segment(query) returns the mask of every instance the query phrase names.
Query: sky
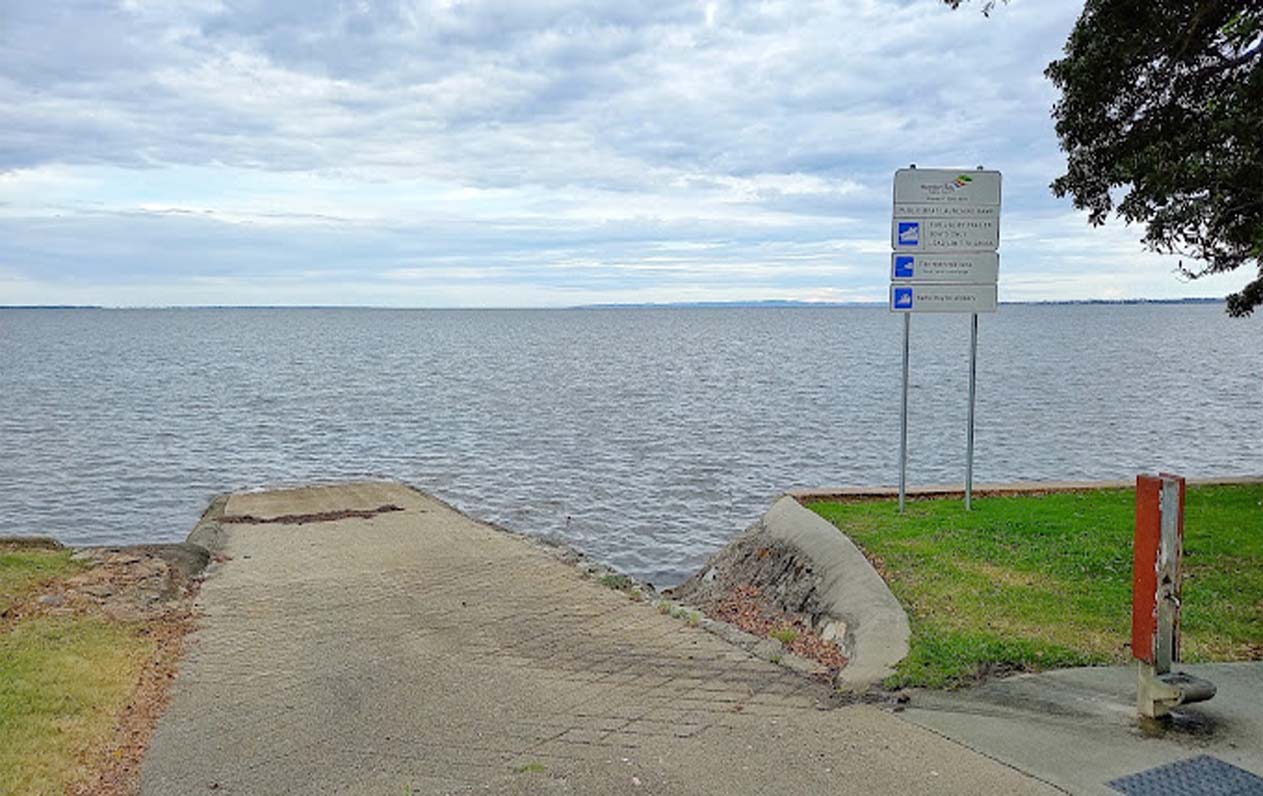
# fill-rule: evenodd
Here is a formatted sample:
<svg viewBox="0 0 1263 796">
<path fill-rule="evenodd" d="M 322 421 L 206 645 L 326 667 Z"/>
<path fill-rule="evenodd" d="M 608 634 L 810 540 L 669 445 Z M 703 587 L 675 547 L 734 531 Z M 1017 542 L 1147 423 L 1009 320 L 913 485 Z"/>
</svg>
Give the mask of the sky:
<svg viewBox="0 0 1263 796">
<path fill-rule="evenodd" d="M 1083 4 L 1078 0 L 1012 0 L 984 17 L 977 2 L 953 12 L 937 0 L 738 1 L 518 0 L 206 0 L 4 0 L 0 5 L 0 304 L 204 305 L 563 306 L 599 303 L 781 300 L 872 301 L 887 297 L 892 172 L 907 165 L 998 168 L 1003 174 L 1000 300 L 1223 296 L 1247 280 L 1233 273 L 1190 282 L 1177 277 L 1177 260 L 1144 251 L 1139 228 L 1116 221 L 1097 229 L 1047 187 L 1063 165 L 1049 113 L 1057 94 L 1042 72 L 1058 54 Z"/>
</svg>

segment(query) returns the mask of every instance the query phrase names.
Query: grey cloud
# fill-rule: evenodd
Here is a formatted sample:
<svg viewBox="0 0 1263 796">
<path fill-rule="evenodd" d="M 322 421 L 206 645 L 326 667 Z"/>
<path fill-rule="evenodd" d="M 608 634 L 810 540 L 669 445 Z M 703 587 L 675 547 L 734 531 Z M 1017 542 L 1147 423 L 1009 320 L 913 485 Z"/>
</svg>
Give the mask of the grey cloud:
<svg viewBox="0 0 1263 796">
<path fill-rule="evenodd" d="M 60 218 L 24 209 L 17 195 L 0 217 L 0 272 L 40 280 L 158 280 L 183 274 L 246 280 L 315 270 L 356 274 L 486 274 L 488 279 L 565 286 L 713 282 L 729 268 L 748 284 L 833 285 L 839 268 L 868 269 L 847 286 L 881 291 L 891 169 L 905 165 L 984 165 L 1005 170 L 1006 230 L 1038 227 L 1067 209 L 1050 198 L 1046 185 L 1061 164 L 1047 114 L 1053 93 L 1040 73 L 1056 54 L 1077 12 L 1074 3 L 1013 2 L 987 20 L 969 11 L 949 13 L 935 0 L 817 3 L 714 0 L 714 26 L 707 26 L 707 2 L 469 0 L 451 3 L 236 0 L 208 3 L 10 0 L 0 6 L 0 176 L 23 169 L 106 167 L 115 190 L 137 205 L 151 175 L 195 167 L 284 176 L 315 175 L 351 186 L 505 189 L 512 197 L 437 213 L 290 215 L 291 207 L 234 209 L 232 196 L 206 200 L 223 214 L 162 213 L 65 201 Z M 1006 267 L 1063 269 L 1033 243 L 1006 244 Z M 188 205 L 199 206 L 198 185 L 189 185 Z"/>
<path fill-rule="evenodd" d="M 0 45 L 10 53 L 0 86 L 10 132 L 0 135 L 0 169 L 51 162 L 206 163 L 276 170 L 360 169 L 395 175 L 436 174 L 472 185 L 592 185 L 615 189 L 642 187 L 661 178 L 655 169 L 737 175 L 792 171 L 845 175 L 882 156 L 897 164 L 913 151 L 933 155 L 1004 145 L 1007 136 L 1030 135 L 1030 128 L 999 130 L 995 116 L 1025 96 L 1008 90 L 997 74 L 974 74 L 971 58 L 994 47 L 959 35 L 961 30 L 1007 35 L 999 19 L 980 25 L 972 15 L 939 15 L 937 33 L 917 17 L 925 8 L 875 6 L 859 15 L 826 5 L 789 10 L 764 3 L 719 3 L 717 28 L 706 29 L 701 3 L 558 2 L 531 4 L 503 1 L 451 5 L 229 2 L 218 13 L 151 14 L 80 2 L 64 13 L 31 3 L 14 6 Z M 935 86 L 966 83 L 973 107 L 964 113 Z M 1009 63 L 1024 55 L 1001 47 Z"/>
</svg>

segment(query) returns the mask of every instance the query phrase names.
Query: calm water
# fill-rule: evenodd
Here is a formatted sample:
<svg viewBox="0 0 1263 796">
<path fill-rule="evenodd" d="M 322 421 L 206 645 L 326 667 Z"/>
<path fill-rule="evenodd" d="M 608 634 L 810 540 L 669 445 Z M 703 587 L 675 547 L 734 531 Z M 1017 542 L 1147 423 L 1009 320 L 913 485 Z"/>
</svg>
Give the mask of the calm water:
<svg viewBox="0 0 1263 796">
<path fill-rule="evenodd" d="M 677 582 L 760 513 L 779 491 L 795 486 L 892 484 L 897 480 L 900 320 L 877 308 L 509 311 L 246 310 L 0 311 L 0 533 L 50 533 L 71 544 L 184 538 L 211 495 L 238 488 L 370 476 L 392 476 L 431 491 L 477 516 L 529 533 L 554 536 L 660 586 Z M 1229 320 L 1217 305 L 1174 306 L 1009 306 L 981 322 L 977 439 L 979 480 L 1127 477 L 1158 468 L 1194 475 L 1263 473 L 1263 319 Z M 968 327 L 964 316 L 919 316 L 913 322 L 910 482 L 939 482 L 963 479 Z"/>
</svg>

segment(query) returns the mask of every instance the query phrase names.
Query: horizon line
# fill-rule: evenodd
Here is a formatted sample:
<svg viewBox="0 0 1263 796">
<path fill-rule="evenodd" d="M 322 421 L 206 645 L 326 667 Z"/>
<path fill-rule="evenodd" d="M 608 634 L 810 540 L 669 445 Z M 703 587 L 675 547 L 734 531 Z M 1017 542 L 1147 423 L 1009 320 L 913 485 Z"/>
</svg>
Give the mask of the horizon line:
<svg viewBox="0 0 1263 796">
<path fill-rule="evenodd" d="M 743 307 L 749 308 L 878 307 L 887 307 L 889 302 L 884 300 L 826 301 L 788 299 L 655 302 L 607 302 L 571 305 L 541 306 L 504 305 L 488 306 L 438 306 L 350 304 L 122 304 L 118 305 L 49 303 L 45 304 L 0 304 L 0 310 L 195 310 L 218 309 L 322 309 L 408 311 L 498 311 L 503 310 L 526 311 L 548 311 L 598 309 L 706 308 Z M 1000 300 L 999 305 L 1085 305 L 1213 303 L 1224 302 L 1224 297 L 1189 296 L 1172 298 L 1054 299 Z"/>
</svg>

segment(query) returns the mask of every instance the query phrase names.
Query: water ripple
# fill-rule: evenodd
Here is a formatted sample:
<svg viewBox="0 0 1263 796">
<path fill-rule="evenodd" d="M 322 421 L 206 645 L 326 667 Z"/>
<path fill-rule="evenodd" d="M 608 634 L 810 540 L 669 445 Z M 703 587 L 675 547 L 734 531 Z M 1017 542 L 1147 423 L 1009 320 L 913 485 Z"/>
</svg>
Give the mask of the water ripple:
<svg viewBox="0 0 1263 796">
<path fill-rule="evenodd" d="M 183 538 L 211 495 L 236 488 L 380 476 L 412 482 L 483 518 L 526 532 L 557 537 L 659 585 L 677 582 L 762 511 L 777 492 L 795 486 L 888 484 L 897 480 L 900 320 L 879 309 L 843 308 L 527 311 L 218 310 L 0 311 L 0 533 L 44 533 L 74 544 Z M 979 480 L 1124 477 L 1156 468 L 1200 475 L 1263 472 L 1258 430 L 1263 427 L 1263 321 L 1227 319 L 1218 306 L 1012 306 L 982 319 L 977 434 Z M 967 319 L 918 316 L 913 323 L 910 478 L 915 484 L 963 478 Z"/>
</svg>

